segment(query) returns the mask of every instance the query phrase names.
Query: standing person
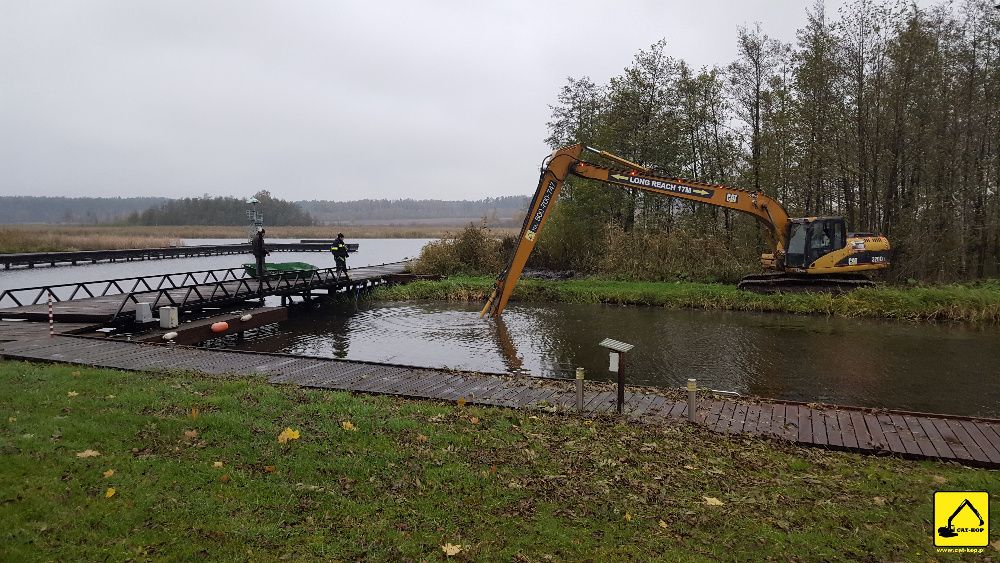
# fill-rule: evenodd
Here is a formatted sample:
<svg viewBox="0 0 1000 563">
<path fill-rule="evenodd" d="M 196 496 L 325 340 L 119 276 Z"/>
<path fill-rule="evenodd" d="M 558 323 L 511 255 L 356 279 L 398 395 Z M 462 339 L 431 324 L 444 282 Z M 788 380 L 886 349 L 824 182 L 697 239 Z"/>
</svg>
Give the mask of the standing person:
<svg viewBox="0 0 1000 563">
<path fill-rule="evenodd" d="M 262 227 L 258 229 L 251 242 L 252 252 L 255 258 L 256 262 L 257 278 L 260 279 L 266 276 L 266 271 L 265 256 L 269 255 L 264 243 L 265 230 Z"/>
<path fill-rule="evenodd" d="M 330 249 L 331 253 L 334 255 L 336 266 L 335 274 L 339 276 L 340 272 L 343 272 L 345 278 L 350 281 L 347 271 L 348 271 L 346 260 L 349 254 L 347 246 L 343 239 L 344 235 L 339 232 Z"/>
</svg>

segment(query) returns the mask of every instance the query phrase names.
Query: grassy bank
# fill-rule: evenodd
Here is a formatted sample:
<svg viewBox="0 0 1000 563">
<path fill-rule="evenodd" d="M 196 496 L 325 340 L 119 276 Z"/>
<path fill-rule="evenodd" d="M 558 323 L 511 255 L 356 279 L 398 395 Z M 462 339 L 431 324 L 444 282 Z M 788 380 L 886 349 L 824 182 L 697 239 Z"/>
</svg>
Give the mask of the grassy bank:
<svg viewBox="0 0 1000 563">
<path fill-rule="evenodd" d="M 0 361 L 0 559 L 118 560 L 129 559 L 314 559 L 437 560 L 446 558 L 441 546 L 460 546 L 459 560 L 834 560 L 926 559 L 933 556 L 931 509 L 933 491 L 995 489 L 997 473 L 932 462 L 913 462 L 799 448 L 784 443 L 716 435 L 688 425 L 647 426 L 552 415 L 269 386 L 252 380 L 217 380 L 188 375 L 152 375 Z M 300 437 L 279 444 L 278 436 L 290 426 Z"/>
<path fill-rule="evenodd" d="M 1000 323 L 1000 283 L 995 282 L 970 285 L 955 285 L 900 287 L 886 286 L 873 289 L 862 289 L 841 295 L 818 293 L 767 295 L 741 291 L 732 285 L 685 282 L 629 282 L 594 279 L 580 279 L 560 281 L 527 279 L 519 282 L 511 300 L 531 302 L 603 303 L 705 309 L 835 315 L 840 316 L 919 320 Z M 425 281 L 375 290 L 373 298 L 385 300 L 445 300 L 484 301 L 492 288 L 494 278 L 457 276 L 438 282 Z"/>
<path fill-rule="evenodd" d="M 0 226 L 0 253 L 119 249 L 159 247 L 179 244 L 180 239 L 207 238 L 245 238 L 247 234 L 246 228 L 238 226 L 97 226 L 20 225 Z M 267 227 L 268 236 L 274 238 L 332 238 L 340 231 L 349 239 L 386 238 L 439 238 L 462 228 L 438 226 L 346 226 Z M 495 229 L 499 232 L 508 232 L 504 229 Z"/>
</svg>

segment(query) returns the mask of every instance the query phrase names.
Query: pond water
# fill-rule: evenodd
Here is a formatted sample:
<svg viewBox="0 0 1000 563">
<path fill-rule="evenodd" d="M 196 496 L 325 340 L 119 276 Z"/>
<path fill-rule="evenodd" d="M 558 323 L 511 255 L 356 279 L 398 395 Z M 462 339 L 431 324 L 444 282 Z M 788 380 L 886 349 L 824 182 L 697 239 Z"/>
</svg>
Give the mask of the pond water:
<svg viewBox="0 0 1000 563">
<path fill-rule="evenodd" d="M 622 363 L 626 379 L 631 383 L 680 388 L 689 376 L 697 378 L 701 386 L 767 397 L 967 415 L 1000 417 L 1000 329 L 821 317 L 580 304 L 513 304 L 505 311 L 503 323 L 478 318 L 479 304 L 433 302 L 369 303 L 319 305 L 294 310 L 289 321 L 249 334 L 243 343 L 222 339 L 214 345 L 254 350 L 496 372 L 521 373 L 544 377 L 572 378 L 576 367 L 586 367 L 590 379 L 610 379 L 607 353 L 596 344 L 607 336 L 636 345 Z"/>
</svg>

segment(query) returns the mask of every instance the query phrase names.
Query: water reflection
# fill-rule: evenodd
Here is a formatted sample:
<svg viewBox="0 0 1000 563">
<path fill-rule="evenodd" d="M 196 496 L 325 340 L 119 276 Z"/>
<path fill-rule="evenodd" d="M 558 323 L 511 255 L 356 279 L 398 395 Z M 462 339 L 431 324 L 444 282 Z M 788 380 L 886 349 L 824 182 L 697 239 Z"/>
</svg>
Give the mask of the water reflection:
<svg viewBox="0 0 1000 563">
<path fill-rule="evenodd" d="M 571 378 L 576 367 L 586 367 L 590 378 L 609 379 L 606 354 L 596 343 L 607 336 L 637 345 L 624 361 L 629 382 L 679 388 L 689 376 L 712 388 L 801 401 L 818 401 L 970 415 L 1000 416 L 1000 329 L 780 315 L 574 304 L 512 305 L 501 322 L 479 319 L 477 303 L 408 303 L 335 305 L 296 313 L 278 328 L 250 336 L 245 342 L 225 344 L 257 350 L 494 372 L 529 373 L 536 376 Z"/>
</svg>

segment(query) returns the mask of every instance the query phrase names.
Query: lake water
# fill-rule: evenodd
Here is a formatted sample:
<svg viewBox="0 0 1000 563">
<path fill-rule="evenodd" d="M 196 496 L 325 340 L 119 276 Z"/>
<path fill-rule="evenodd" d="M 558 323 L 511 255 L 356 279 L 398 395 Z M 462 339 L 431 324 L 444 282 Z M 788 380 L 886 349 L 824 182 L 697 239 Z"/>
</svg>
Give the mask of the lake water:
<svg viewBox="0 0 1000 563">
<path fill-rule="evenodd" d="M 232 255 L 124 262 L 88 264 L 73 266 L 40 266 L 32 269 L 20 268 L 0 271 L 0 290 L 135 276 L 236 267 L 253 262 L 253 256 L 248 253 L 244 255 Z M 350 239 L 360 245 L 358 252 L 352 253 L 348 261 L 349 267 L 359 267 L 397 261 L 418 256 L 420 249 L 431 239 Z M 321 267 L 334 267 L 334 261 L 331 253 L 311 252 L 273 252 L 267 259 L 273 262 L 305 262 Z M 244 243 L 244 239 L 190 239 L 184 241 L 186 246 Z M 268 239 L 268 242 L 298 242 L 300 239 Z"/>
<path fill-rule="evenodd" d="M 680 388 L 689 377 L 697 378 L 701 386 L 775 398 L 968 415 L 1000 417 L 1000 329 L 821 317 L 580 304 L 513 304 L 506 309 L 503 323 L 478 318 L 479 304 L 434 302 L 362 303 L 332 304 L 296 309 L 288 321 L 250 334 L 243 343 L 223 339 L 215 345 L 253 350 L 494 372 L 523 373 L 545 377 L 572 378 L 576 367 L 586 367 L 590 379 L 610 379 L 607 353 L 596 344 L 607 336 L 636 345 L 622 363 L 629 383 Z"/>
</svg>

